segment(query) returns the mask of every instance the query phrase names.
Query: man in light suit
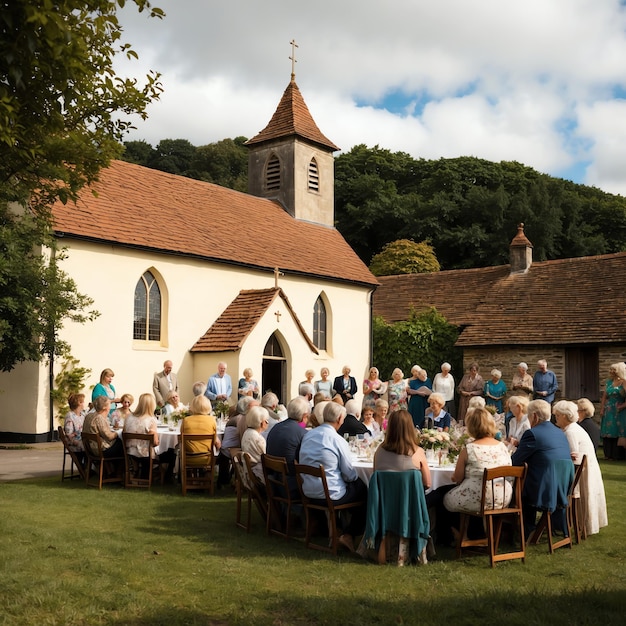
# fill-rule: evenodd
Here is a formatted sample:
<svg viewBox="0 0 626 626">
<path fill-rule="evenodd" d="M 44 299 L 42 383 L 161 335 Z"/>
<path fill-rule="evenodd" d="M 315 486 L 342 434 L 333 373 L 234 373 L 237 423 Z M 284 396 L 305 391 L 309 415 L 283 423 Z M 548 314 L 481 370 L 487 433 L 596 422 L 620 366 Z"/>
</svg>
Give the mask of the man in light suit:
<svg viewBox="0 0 626 626">
<path fill-rule="evenodd" d="M 178 382 L 176 374 L 172 371 L 173 365 L 171 360 L 166 360 L 163 365 L 163 371 L 155 373 L 153 381 L 153 391 L 156 401 L 158 407 L 163 408 L 171 391 L 179 391 Z"/>
<path fill-rule="evenodd" d="M 227 367 L 226 363 L 220 362 L 218 365 L 218 371 L 208 379 L 206 390 L 204 394 L 207 397 L 213 402 L 220 401 L 226 401 L 228 402 L 232 394 L 232 384 L 231 377 L 226 373 Z"/>
<path fill-rule="evenodd" d="M 562 506 L 565 502 L 559 502 L 559 490 L 555 482 L 558 478 L 554 473 L 554 461 L 571 461 L 569 444 L 564 432 L 550 421 L 551 406 L 543 400 L 532 400 L 528 406 L 527 413 L 531 428 L 523 434 L 516 451 L 512 456 L 512 464 L 517 467 L 527 462 L 528 468 L 522 493 L 525 533 L 528 537 L 535 527 L 537 510 L 547 509 L 555 511 L 558 505 Z"/>
</svg>

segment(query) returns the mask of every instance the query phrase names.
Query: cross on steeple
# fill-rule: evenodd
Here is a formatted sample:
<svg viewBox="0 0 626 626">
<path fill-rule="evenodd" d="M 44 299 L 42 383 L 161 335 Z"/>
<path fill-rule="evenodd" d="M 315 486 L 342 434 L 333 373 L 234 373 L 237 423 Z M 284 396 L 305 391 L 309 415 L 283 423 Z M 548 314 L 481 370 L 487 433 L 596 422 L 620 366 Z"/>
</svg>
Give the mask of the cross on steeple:
<svg viewBox="0 0 626 626">
<path fill-rule="evenodd" d="M 291 78 L 293 81 L 295 78 L 295 63 L 297 62 L 295 53 L 295 49 L 299 47 L 295 41 L 295 39 L 291 39 L 290 43 L 292 47 L 292 55 L 288 58 L 292 61 L 292 65 Z"/>
</svg>

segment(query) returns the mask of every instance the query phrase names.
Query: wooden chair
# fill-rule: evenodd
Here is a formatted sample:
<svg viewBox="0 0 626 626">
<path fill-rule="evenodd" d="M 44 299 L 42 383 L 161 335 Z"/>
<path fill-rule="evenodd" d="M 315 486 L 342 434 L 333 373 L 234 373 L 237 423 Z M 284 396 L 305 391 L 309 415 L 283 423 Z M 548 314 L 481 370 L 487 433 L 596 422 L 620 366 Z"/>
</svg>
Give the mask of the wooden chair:
<svg viewBox="0 0 626 626">
<path fill-rule="evenodd" d="M 255 482 L 248 481 L 248 470 L 251 466 L 250 458 L 248 454 L 239 450 L 231 455 L 232 463 L 235 474 L 235 485 L 237 498 L 236 521 L 237 526 L 244 529 L 249 533 L 251 528 L 252 508 L 253 501 L 263 519 L 266 520 L 267 516 L 267 501 L 261 494 Z M 247 513 L 246 524 L 241 521 L 242 501 L 244 494 L 247 500 Z"/>
<path fill-rule="evenodd" d="M 123 483 L 123 477 L 122 473 L 118 472 L 115 467 L 118 463 L 121 464 L 124 460 L 123 455 L 118 457 L 103 457 L 102 439 L 98 433 L 86 433 L 84 430 L 81 435 L 86 455 L 85 481 L 87 486 L 93 486 L 101 489 L 103 484 L 108 483 Z M 92 468 L 97 476 L 97 482 L 91 482 Z"/>
<path fill-rule="evenodd" d="M 580 486 L 580 482 L 587 469 L 587 456 L 583 455 L 581 462 L 576 469 L 571 499 L 568 509 L 570 516 L 568 523 L 570 528 L 573 532 L 576 539 L 577 545 L 582 540 L 586 540 L 587 536 L 586 521 L 586 495 L 581 488 L 578 498 L 575 489 Z"/>
<path fill-rule="evenodd" d="M 182 492 L 183 496 L 186 496 L 188 490 L 192 490 L 209 491 L 211 495 L 214 495 L 215 484 L 214 477 L 215 457 L 213 453 L 214 434 L 190 434 L 181 432 L 179 449 L 180 451 L 180 462 L 179 473 L 181 478 Z M 208 455 L 201 455 L 201 459 L 187 452 L 187 443 L 192 441 L 201 441 L 207 444 L 209 451 Z"/>
<path fill-rule="evenodd" d="M 367 505 L 366 501 L 360 501 L 337 505 L 332 500 L 329 492 L 324 467 L 321 465 L 317 467 L 299 464 L 295 462 L 296 475 L 301 496 L 302 503 L 306 517 L 306 528 L 305 543 L 306 547 L 330 553 L 337 555 L 339 544 L 339 535 L 337 525 L 337 517 L 344 511 Z M 329 533 L 329 545 L 322 545 L 311 541 L 313 526 L 310 512 L 316 510 L 324 512 L 327 518 Z M 321 481 L 324 494 L 324 504 L 319 504 L 306 496 L 303 487 L 303 476 L 309 476 Z"/>
<path fill-rule="evenodd" d="M 82 461 L 74 450 L 71 449 L 69 445 L 69 440 L 62 426 L 58 427 L 59 438 L 63 445 L 63 449 L 62 480 L 78 478 L 85 480 L 85 467 Z M 69 456 L 69 468 L 66 472 L 66 461 Z M 76 468 L 76 473 L 74 473 L 74 468 Z"/>
<path fill-rule="evenodd" d="M 526 551 L 522 507 L 522 491 L 527 469 L 527 464 L 521 466 L 504 466 L 484 469 L 480 510 L 476 516 L 482 518 L 486 533 L 486 537 L 477 539 L 468 539 L 467 534 L 470 519 L 475 516 L 462 512 L 460 520 L 460 534 L 456 548 L 456 557 L 461 558 L 463 548 L 485 548 L 489 554 L 491 567 L 495 567 L 496 562 L 520 558 L 525 564 Z M 521 547 L 508 552 L 498 552 L 503 521 L 513 522 L 515 529 L 519 534 Z M 496 489 L 503 488 L 502 482 L 508 479 L 513 479 L 511 503 L 500 508 L 489 508 L 489 501 L 496 502 Z"/>
<path fill-rule="evenodd" d="M 552 517 L 555 511 L 548 510 L 544 510 L 538 523 L 534 531 L 527 542 L 532 545 L 536 545 L 545 531 L 547 536 L 547 540 L 550 554 L 553 554 L 556 549 L 566 546 L 571 549 L 572 547 L 572 518 L 573 494 L 581 475 L 583 465 L 581 464 L 576 472 L 573 471 L 573 464 L 569 462 L 570 474 L 560 474 L 560 480 L 565 482 L 561 487 L 566 487 L 566 506 L 555 509 L 559 512 L 564 513 L 565 528 L 563 538 L 555 541 L 553 534 L 553 522 Z M 565 462 L 559 462 L 564 467 L 569 465 Z"/>
<path fill-rule="evenodd" d="M 163 484 L 163 469 L 160 464 L 158 456 L 154 453 L 154 435 L 151 433 L 143 434 L 122 432 L 122 439 L 124 447 L 125 471 L 125 488 L 131 488 L 135 487 L 144 488 L 150 488 L 152 484 L 154 470 L 158 470 L 161 484 Z M 138 440 L 148 442 L 149 450 L 149 457 L 136 457 L 128 453 L 128 448 L 130 440 Z M 147 467 L 148 474 L 147 478 L 142 478 L 141 473 Z"/>
<path fill-rule="evenodd" d="M 264 474 L 268 505 L 267 505 L 266 528 L 267 534 L 275 534 L 290 539 L 292 515 L 292 506 L 301 502 L 299 498 L 293 498 L 290 488 L 288 466 L 285 458 L 265 454 L 261 457 Z"/>
</svg>

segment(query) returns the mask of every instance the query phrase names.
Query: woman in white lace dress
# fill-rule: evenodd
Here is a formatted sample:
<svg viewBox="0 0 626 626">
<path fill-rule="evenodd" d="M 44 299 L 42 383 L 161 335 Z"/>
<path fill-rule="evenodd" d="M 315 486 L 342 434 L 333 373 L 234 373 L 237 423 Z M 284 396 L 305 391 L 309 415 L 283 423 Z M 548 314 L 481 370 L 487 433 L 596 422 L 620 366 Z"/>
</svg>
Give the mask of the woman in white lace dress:
<svg viewBox="0 0 626 626">
<path fill-rule="evenodd" d="M 469 435 L 474 438 L 460 453 L 452 479 L 457 485 L 444 496 L 444 506 L 448 511 L 456 512 L 479 513 L 482 495 L 481 491 L 484 469 L 489 468 L 511 465 L 511 457 L 505 445 L 494 438 L 496 426 L 489 412 L 485 409 L 476 409 L 468 413 L 466 423 Z M 491 497 L 492 489 L 489 490 L 487 504 L 489 508 L 500 507 L 509 503 L 512 493 L 511 485 L 503 479 L 500 485 L 494 490 L 496 502 L 492 501 Z"/>
</svg>

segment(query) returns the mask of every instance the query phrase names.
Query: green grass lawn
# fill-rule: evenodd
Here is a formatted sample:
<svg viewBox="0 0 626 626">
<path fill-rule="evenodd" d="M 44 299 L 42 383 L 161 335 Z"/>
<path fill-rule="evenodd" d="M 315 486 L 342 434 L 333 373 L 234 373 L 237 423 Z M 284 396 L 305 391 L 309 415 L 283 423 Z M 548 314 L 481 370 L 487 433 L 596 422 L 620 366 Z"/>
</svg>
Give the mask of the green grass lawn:
<svg viewBox="0 0 626 626">
<path fill-rule="evenodd" d="M 579 545 L 549 555 L 546 544 L 530 547 L 525 565 L 518 561 L 503 562 L 490 569 L 487 556 L 472 556 L 456 561 L 451 550 L 438 553 L 438 559 L 422 567 L 377 566 L 346 554 L 336 558 L 305 549 L 300 541 L 267 536 L 256 509 L 251 534 L 234 526 L 235 498 L 230 492 L 213 498 L 196 493 L 183 498 L 175 487 L 156 487 L 150 492 L 111 486 L 99 491 L 56 478 L 0 484 L 0 624 L 161 624 L 171 626 L 179 624 L 460 624 L 623 624 L 626 620 L 626 509 L 625 498 L 626 464 L 601 463 L 609 507 L 609 526 Z"/>
</svg>

